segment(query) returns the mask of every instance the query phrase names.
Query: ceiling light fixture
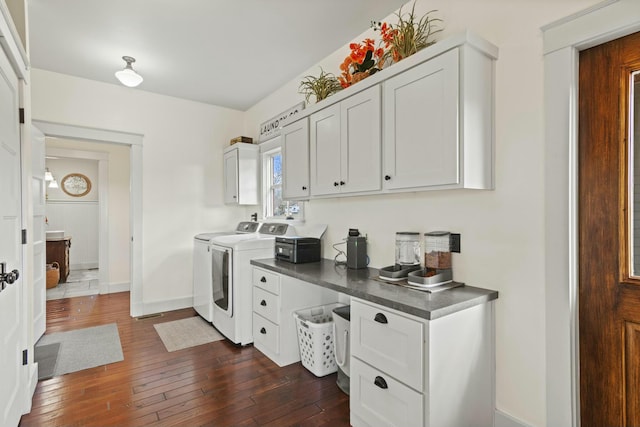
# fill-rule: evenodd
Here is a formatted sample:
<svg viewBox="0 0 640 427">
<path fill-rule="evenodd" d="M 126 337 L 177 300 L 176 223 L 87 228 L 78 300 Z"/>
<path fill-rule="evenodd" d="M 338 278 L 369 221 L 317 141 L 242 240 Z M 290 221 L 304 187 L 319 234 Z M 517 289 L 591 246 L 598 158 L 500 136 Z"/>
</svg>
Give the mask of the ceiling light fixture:
<svg viewBox="0 0 640 427">
<path fill-rule="evenodd" d="M 139 74 L 134 71 L 132 67 L 132 63 L 136 61 L 135 58 L 128 56 L 123 56 L 122 58 L 126 63 L 126 67 L 122 70 L 116 72 L 115 75 L 120 82 L 124 85 L 128 87 L 135 87 L 142 83 L 143 79 Z"/>
</svg>

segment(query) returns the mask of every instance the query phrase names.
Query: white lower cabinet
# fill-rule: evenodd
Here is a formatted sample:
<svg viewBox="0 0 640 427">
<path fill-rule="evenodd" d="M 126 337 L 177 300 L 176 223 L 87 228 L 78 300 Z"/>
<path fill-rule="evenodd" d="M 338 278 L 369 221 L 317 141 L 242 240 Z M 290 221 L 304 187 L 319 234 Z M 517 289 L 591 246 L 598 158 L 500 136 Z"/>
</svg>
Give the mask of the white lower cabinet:
<svg viewBox="0 0 640 427">
<path fill-rule="evenodd" d="M 494 384 L 493 303 L 480 304 L 431 321 L 352 297 L 351 308 L 351 330 L 350 421 L 353 426 L 407 426 L 458 427 L 462 426 L 487 427 L 493 426 L 495 388 Z"/>
<path fill-rule="evenodd" d="M 300 361 L 300 357 L 294 312 L 305 308 L 337 302 L 338 294 L 334 291 L 327 289 L 287 276 L 257 267 L 253 267 L 253 328 L 254 346 L 281 367 Z"/>
</svg>

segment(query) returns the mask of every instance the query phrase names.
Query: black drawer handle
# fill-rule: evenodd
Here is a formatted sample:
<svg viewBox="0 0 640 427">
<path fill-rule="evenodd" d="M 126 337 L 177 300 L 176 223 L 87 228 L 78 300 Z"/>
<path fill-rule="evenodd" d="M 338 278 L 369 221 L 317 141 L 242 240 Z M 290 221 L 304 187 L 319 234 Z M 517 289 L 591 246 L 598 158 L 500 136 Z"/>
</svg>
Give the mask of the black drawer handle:
<svg viewBox="0 0 640 427">
<path fill-rule="evenodd" d="M 384 179 L 387 181 L 391 180 L 391 176 L 389 175 L 385 175 Z"/>
<path fill-rule="evenodd" d="M 388 387 L 387 383 L 386 383 L 385 379 L 380 376 L 376 376 L 375 381 L 374 379 L 374 384 L 382 389 L 387 389 Z"/>
<path fill-rule="evenodd" d="M 262 300 L 260 303 L 261 306 L 267 306 L 267 304 L 265 300 Z"/>
<path fill-rule="evenodd" d="M 261 335 L 262 334 L 266 334 L 267 332 L 265 328 L 263 326 L 260 330 Z"/>
<path fill-rule="evenodd" d="M 340 185 L 337 181 L 336 182 L 335 181 L 333 185 L 336 187 Z"/>
<path fill-rule="evenodd" d="M 306 186 L 302 186 L 302 190 L 307 190 L 307 187 Z"/>
<path fill-rule="evenodd" d="M 345 181 L 340 181 L 340 186 L 342 186 L 346 184 Z"/>
<path fill-rule="evenodd" d="M 265 283 L 266 283 L 267 280 L 265 276 L 262 276 L 260 280 L 260 282 Z"/>
<path fill-rule="evenodd" d="M 377 313 L 375 316 L 374 320 L 377 322 L 384 324 L 387 324 L 388 322 L 388 321 L 385 315 L 381 313 Z"/>
</svg>

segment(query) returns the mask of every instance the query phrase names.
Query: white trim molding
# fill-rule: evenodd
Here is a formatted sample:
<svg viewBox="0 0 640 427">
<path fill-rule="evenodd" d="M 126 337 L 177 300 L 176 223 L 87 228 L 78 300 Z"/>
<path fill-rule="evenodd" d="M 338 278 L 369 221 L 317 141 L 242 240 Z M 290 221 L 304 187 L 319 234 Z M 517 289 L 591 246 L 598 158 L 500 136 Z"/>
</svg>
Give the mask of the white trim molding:
<svg viewBox="0 0 640 427">
<path fill-rule="evenodd" d="M 595 46 L 640 30 L 640 2 L 636 0 L 608 0 L 583 11 L 543 27 L 544 53 L 545 175 L 545 245 L 546 375 L 546 386 L 547 426 L 580 426 L 578 321 L 578 254 L 577 250 L 578 214 L 577 136 L 578 62 L 579 51 Z"/>
<path fill-rule="evenodd" d="M 32 120 L 32 124 L 47 136 L 54 137 L 121 144 L 130 146 L 130 212 L 131 222 L 130 301 L 130 313 L 132 317 L 143 315 L 142 272 L 143 263 L 142 252 L 142 152 L 143 135 L 139 134 L 50 122 L 39 120 Z M 107 182 L 106 169 L 101 167 L 99 172 L 101 181 Z M 103 282 L 108 284 L 108 279 Z"/>
</svg>

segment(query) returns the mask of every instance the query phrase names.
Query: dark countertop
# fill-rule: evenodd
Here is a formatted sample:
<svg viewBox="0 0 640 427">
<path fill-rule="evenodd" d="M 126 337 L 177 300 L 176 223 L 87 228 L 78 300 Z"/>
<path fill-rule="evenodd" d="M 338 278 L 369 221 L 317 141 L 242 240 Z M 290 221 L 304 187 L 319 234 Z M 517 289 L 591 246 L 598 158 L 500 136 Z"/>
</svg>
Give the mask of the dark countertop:
<svg viewBox="0 0 640 427">
<path fill-rule="evenodd" d="M 498 291 L 468 286 L 463 286 L 439 292 L 433 293 L 410 289 L 399 285 L 386 283 L 376 280 L 378 276 L 378 270 L 374 268 L 355 270 L 347 269 L 345 265 L 335 266 L 333 260 L 323 259 L 319 262 L 300 264 L 295 264 L 273 259 L 255 259 L 249 262 L 253 265 L 342 293 L 375 303 L 429 320 L 433 320 L 498 298 Z"/>
</svg>

